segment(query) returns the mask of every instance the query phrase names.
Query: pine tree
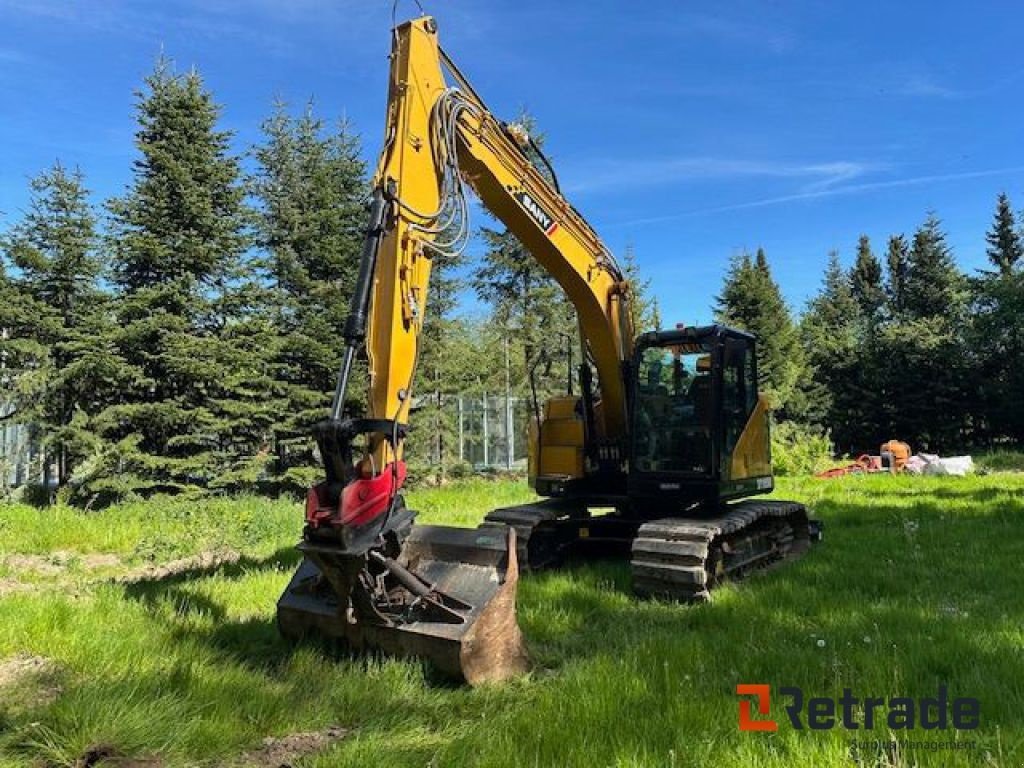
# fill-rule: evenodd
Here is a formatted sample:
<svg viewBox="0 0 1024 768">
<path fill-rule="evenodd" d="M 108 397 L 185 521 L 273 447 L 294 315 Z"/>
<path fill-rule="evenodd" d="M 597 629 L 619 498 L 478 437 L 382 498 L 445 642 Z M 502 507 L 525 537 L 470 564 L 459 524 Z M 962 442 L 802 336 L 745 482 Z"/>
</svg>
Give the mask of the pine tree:
<svg viewBox="0 0 1024 768">
<path fill-rule="evenodd" d="M 886 297 L 882 277 L 882 268 L 880 262 L 871 250 L 870 242 L 867 235 L 861 235 L 858 242 L 856 260 L 849 277 L 853 295 L 859 306 L 862 317 L 872 325 L 876 322 L 885 303 Z"/>
<path fill-rule="evenodd" d="M 979 398 L 983 420 L 979 427 L 980 434 L 990 440 L 1008 436 L 1018 442 L 1024 441 L 1024 274 L 1021 256 L 1022 243 L 1007 196 L 1000 193 L 992 227 L 986 235 L 989 259 L 998 271 L 984 271 L 972 281 L 973 292 L 971 332 L 968 347 L 979 356 Z"/>
<path fill-rule="evenodd" d="M 821 290 L 810 302 L 809 311 L 823 328 L 834 334 L 838 332 L 844 337 L 838 340 L 842 346 L 847 346 L 854 338 L 854 324 L 864 307 L 856 290 L 856 281 L 849 280 L 841 265 L 837 251 L 830 251 Z"/>
<path fill-rule="evenodd" d="M 106 478 L 96 480 L 94 489 L 115 492 L 201 491 L 260 457 L 266 437 L 238 426 L 268 423 L 266 398 L 251 384 L 264 376 L 263 344 L 248 347 L 235 331 L 248 320 L 251 292 L 244 255 L 251 242 L 238 159 L 230 153 L 231 133 L 217 128 L 220 111 L 196 70 L 177 76 L 166 59 L 161 59 L 138 95 L 136 145 L 141 156 L 134 162 L 134 179 L 125 196 L 109 201 L 115 284 L 120 292 L 116 310 L 121 328 L 116 340 L 121 377 L 131 383 L 120 391 L 119 401 L 105 410 L 100 419 L 113 445 Z M 244 376 L 236 368 L 243 355 L 249 364 Z"/>
<path fill-rule="evenodd" d="M 969 348 L 977 352 L 980 358 L 979 385 L 980 416 L 984 418 L 979 430 L 982 436 L 991 440 L 1008 437 L 1019 443 L 1024 443 L 1024 271 L 1018 267 L 1005 273 L 985 274 L 976 280 Z"/>
<path fill-rule="evenodd" d="M 10 256 L 7 238 L 3 238 L 0 253 L 0 424 L 30 422 L 33 409 L 36 403 L 35 393 L 39 388 L 38 381 L 44 380 L 49 351 L 46 344 L 37 339 L 38 329 L 53 327 L 52 318 L 46 308 L 30 296 L 9 272 Z"/>
<path fill-rule="evenodd" d="M 808 374 L 798 383 L 806 406 L 805 420 L 812 426 L 819 427 L 832 423 L 834 396 L 833 390 L 826 379 L 830 379 L 829 370 L 833 364 L 832 348 L 839 345 L 835 329 L 844 327 L 845 318 L 839 319 L 840 311 L 839 302 L 847 299 L 853 304 L 846 277 L 839 263 L 837 252 L 831 250 L 822 285 L 818 292 L 808 303 L 798 322 L 799 337 L 806 357 Z"/>
<path fill-rule="evenodd" d="M 722 292 L 716 299 L 715 313 L 719 321 L 755 334 L 757 338 L 758 375 L 760 388 L 783 418 L 799 417 L 806 409 L 797 382 L 805 373 L 806 364 L 796 328 L 779 288 L 772 275 L 765 252 L 759 248 L 753 261 L 747 253 L 732 259 Z"/>
<path fill-rule="evenodd" d="M 432 254 L 430 279 L 422 329 L 419 339 L 419 354 L 414 401 L 417 410 L 416 423 L 405 445 L 406 458 L 414 475 L 430 476 L 436 483 L 444 482 L 459 460 L 457 398 L 470 388 L 479 375 L 471 349 L 472 326 L 464 320 L 453 316 L 464 281 L 457 272 L 465 262 L 464 253 L 447 250 Z M 454 238 L 453 232 L 439 234 L 439 240 L 446 241 Z"/>
<path fill-rule="evenodd" d="M 494 320 L 509 332 L 516 334 L 522 349 L 523 371 L 529 370 L 542 352 L 557 355 L 558 345 L 553 341 L 560 334 L 576 334 L 575 312 L 557 283 L 510 232 L 482 227 L 480 231 L 486 249 L 481 263 L 474 272 L 473 285 L 479 298 L 492 306 Z M 554 377 L 565 379 L 560 372 L 555 372 Z M 545 373 L 552 373 L 550 366 L 545 366 Z"/>
<path fill-rule="evenodd" d="M 650 316 L 652 328 L 657 329 L 661 329 L 664 327 L 660 308 L 660 303 L 656 296 L 652 299 Z"/>
<path fill-rule="evenodd" d="M 942 317 L 957 319 L 956 310 L 963 307 L 963 278 L 956 265 L 941 228 L 941 222 L 934 214 L 930 214 L 915 233 L 908 256 L 906 277 L 904 283 L 904 309 L 909 316 L 917 318 Z"/>
<path fill-rule="evenodd" d="M 894 319 L 871 342 L 871 353 L 865 364 L 876 373 L 873 392 L 883 427 L 890 435 L 909 441 L 913 446 L 938 451 L 958 446 L 970 424 L 971 404 L 978 400 L 977 384 L 963 334 L 966 307 L 963 277 L 956 266 L 937 217 L 931 213 L 914 234 L 902 278 L 902 300 Z"/>
<path fill-rule="evenodd" d="M 646 331 L 658 329 L 660 320 L 656 297 L 652 293 L 651 279 L 643 277 L 633 246 L 629 244 L 625 249 L 623 256 L 622 270 L 625 279 L 630 286 L 631 300 L 630 308 L 634 329 L 637 334 Z"/>
<path fill-rule="evenodd" d="M 8 258 L 19 272 L 11 287 L 19 293 L 20 318 L 13 324 L 0 322 L 10 333 L 9 345 L 29 343 L 35 352 L 22 360 L 23 374 L 15 386 L 19 419 L 32 425 L 39 434 L 45 451 L 57 469 L 57 487 L 66 487 L 77 464 L 94 453 L 97 443 L 90 420 L 101 406 L 103 393 L 110 390 L 110 378 L 115 367 L 108 341 L 112 329 L 99 283 L 101 272 L 95 216 L 80 171 L 68 171 L 59 163 L 31 180 L 31 207 L 4 242 Z"/>
<path fill-rule="evenodd" d="M 888 277 L 886 289 L 890 316 L 898 316 L 902 314 L 905 308 L 906 300 L 906 277 L 909 266 L 909 247 L 904 236 L 900 234 L 891 236 L 888 242 L 886 258 Z"/>
<path fill-rule="evenodd" d="M 873 338 L 878 328 L 865 322 L 862 308 L 854 294 L 849 273 L 843 270 L 836 252 L 829 255 L 821 290 L 809 303 L 800 324 L 803 343 L 810 365 L 810 372 L 803 379 L 808 401 L 808 421 L 813 425 L 827 428 L 841 452 L 855 454 L 870 450 L 880 441 L 879 434 L 882 430 L 876 368 L 872 364 Z"/>
<path fill-rule="evenodd" d="M 329 405 L 342 352 L 342 331 L 358 267 L 366 219 L 364 203 L 367 191 L 365 163 L 361 160 L 359 140 L 345 121 L 329 132 L 310 104 L 298 118 L 291 115 L 280 101 L 263 125 L 264 140 L 253 151 L 258 167 L 250 186 L 260 205 L 259 240 L 268 255 L 266 266 L 270 291 L 267 300 L 280 337 L 273 355 L 275 384 L 282 398 L 275 428 L 276 477 L 293 488 L 305 487 L 319 471 L 312 451 L 311 426 L 323 418 Z M 363 388 L 358 380 L 349 390 L 354 401 L 361 398 Z"/>
<path fill-rule="evenodd" d="M 1008 196 L 1004 193 L 1000 193 L 997 199 L 997 204 L 992 227 L 986 234 L 986 239 L 988 246 L 986 253 L 991 263 L 996 266 L 1001 274 L 1009 274 L 1024 255 L 1024 246 Z"/>
<path fill-rule="evenodd" d="M 719 321 L 742 327 L 741 324 L 753 322 L 758 317 L 761 303 L 760 288 L 757 272 L 748 252 L 732 256 L 721 294 L 716 299 L 715 315 Z M 762 370 L 762 375 L 766 372 Z"/>
</svg>

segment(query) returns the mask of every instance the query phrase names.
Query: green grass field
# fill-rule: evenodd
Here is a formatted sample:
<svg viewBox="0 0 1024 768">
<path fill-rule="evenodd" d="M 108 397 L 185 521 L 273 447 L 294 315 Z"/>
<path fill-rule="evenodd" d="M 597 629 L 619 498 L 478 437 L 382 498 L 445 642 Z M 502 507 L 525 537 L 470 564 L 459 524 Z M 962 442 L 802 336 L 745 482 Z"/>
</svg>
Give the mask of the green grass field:
<svg viewBox="0 0 1024 768">
<path fill-rule="evenodd" d="M 341 726 L 348 734 L 296 759 L 300 766 L 734 766 L 959 765 L 1018 766 L 1024 763 L 1024 474 L 1000 473 L 968 478 L 853 477 L 837 480 L 781 479 L 776 496 L 807 502 L 826 523 L 826 541 L 800 561 L 722 589 L 709 606 L 687 607 L 632 598 L 626 565 L 606 561 L 522 579 L 519 616 L 535 666 L 529 677 L 505 685 L 470 689 L 445 684 L 416 662 L 345 657 L 311 645 L 292 650 L 278 638 L 273 622 L 274 604 L 298 559 L 292 547 L 301 528 L 298 504 L 257 499 L 124 505 L 96 513 L 8 505 L 0 513 L 0 766 L 103 764 L 170 766 L 273 764 L 262 739 Z M 981 700 L 980 728 L 963 732 L 915 731 L 903 739 L 957 741 L 963 749 L 936 751 L 910 746 L 851 754 L 850 739 L 866 732 L 795 730 L 783 719 L 777 733 L 745 733 L 737 729 L 737 683 L 801 686 L 808 696 L 839 696 L 845 686 L 866 696 L 931 695 L 944 683 L 951 694 Z M 409 502 L 429 522 L 473 525 L 491 507 L 530 498 L 524 483 L 477 481 L 412 493 Z M 173 572 L 145 571 L 148 564 L 179 561 Z M 205 552 L 227 553 L 220 561 L 181 560 Z M 870 737 L 889 740 L 886 728 L 875 728 Z"/>
</svg>

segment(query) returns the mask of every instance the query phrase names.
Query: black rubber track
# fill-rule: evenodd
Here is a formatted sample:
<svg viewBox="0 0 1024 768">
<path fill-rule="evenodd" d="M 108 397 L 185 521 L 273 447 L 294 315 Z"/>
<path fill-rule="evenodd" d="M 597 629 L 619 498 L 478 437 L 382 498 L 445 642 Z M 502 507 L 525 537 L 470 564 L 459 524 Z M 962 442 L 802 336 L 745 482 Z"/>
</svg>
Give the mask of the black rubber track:
<svg viewBox="0 0 1024 768">
<path fill-rule="evenodd" d="M 710 591 L 721 576 L 741 577 L 746 571 L 800 556 L 810 544 L 810 530 L 806 508 L 796 502 L 751 500 L 731 505 L 716 516 L 705 518 L 665 518 L 651 521 L 641 526 L 632 546 L 631 565 L 634 591 L 641 595 L 663 597 L 684 602 L 703 602 L 710 599 Z M 731 544 L 742 539 L 748 547 L 752 540 L 757 544 L 758 554 L 728 572 L 719 564 L 729 561 L 724 556 Z"/>
</svg>

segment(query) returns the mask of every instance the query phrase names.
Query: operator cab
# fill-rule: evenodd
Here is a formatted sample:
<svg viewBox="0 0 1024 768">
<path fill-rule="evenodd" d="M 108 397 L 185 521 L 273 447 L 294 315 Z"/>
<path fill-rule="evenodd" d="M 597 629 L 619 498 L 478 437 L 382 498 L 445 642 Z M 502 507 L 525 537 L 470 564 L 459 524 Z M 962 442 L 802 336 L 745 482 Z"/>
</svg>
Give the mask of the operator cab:
<svg viewBox="0 0 1024 768">
<path fill-rule="evenodd" d="M 638 338 L 632 366 L 631 430 L 629 489 L 631 498 L 680 500 L 685 504 L 724 500 L 759 493 L 772 489 L 766 409 L 758 394 L 754 336 L 718 324 L 647 333 Z"/>
</svg>

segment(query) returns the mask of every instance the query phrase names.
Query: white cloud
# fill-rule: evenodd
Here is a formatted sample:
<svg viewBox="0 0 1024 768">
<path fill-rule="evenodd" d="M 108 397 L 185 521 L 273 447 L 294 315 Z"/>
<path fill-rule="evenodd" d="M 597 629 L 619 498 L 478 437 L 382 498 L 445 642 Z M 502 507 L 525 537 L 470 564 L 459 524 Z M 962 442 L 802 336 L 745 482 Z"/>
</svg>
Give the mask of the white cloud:
<svg viewBox="0 0 1024 768">
<path fill-rule="evenodd" d="M 560 164 L 567 193 L 577 194 L 629 187 L 661 185 L 691 181 L 697 179 L 723 179 L 752 177 L 791 178 L 805 181 L 804 191 L 825 190 L 873 171 L 883 170 L 889 166 L 883 164 L 851 161 L 809 162 L 790 162 L 708 157 L 695 157 L 585 160 L 580 162 L 567 161 Z"/>
<path fill-rule="evenodd" d="M 828 187 L 815 190 L 807 190 L 791 194 L 737 203 L 679 212 L 658 216 L 613 223 L 619 226 L 658 223 L 696 216 L 738 211 L 843 195 L 859 194 L 887 189 L 935 184 L 963 180 L 1024 173 L 1024 165 L 1008 167 L 942 174 L 934 174 Z"/>
<path fill-rule="evenodd" d="M 378 29 L 389 21 L 390 5 L 353 0 L 180 0 L 158 4 L 134 0 L 107 0 L 90 3 L 55 0 L 0 0 L 0 12 L 43 18 L 56 23 L 143 39 L 161 41 L 173 32 L 195 35 L 215 40 L 231 38 L 244 41 L 276 54 L 284 54 L 296 49 L 294 37 L 287 27 L 304 26 L 336 30 L 339 39 L 358 40 L 371 27 Z"/>
<path fill-rule="evenodd" d="M 929 74 L 922 72 L 912 72 L 902 78 L 890 92 L 896 95 L 919 97 L 941 98 L 946 99 L 957 98 L 963 95 L 961 92 L 941 84 Z"/>
<path fill-rule="evenodd" d="M 762 46 L 775 54 L 785 53 L 794 46 L 794 36 L 790 31 L 777 28 L 767 24 L 744 20 L 740 21 L 721 17 L 705 15 L 695 15 L 688 18 L 688 23 L 693 25 L 694 29 L 703 35 L 721 40 L 725 42 L 747 45 L 753 44 Z"/>
</svg>

